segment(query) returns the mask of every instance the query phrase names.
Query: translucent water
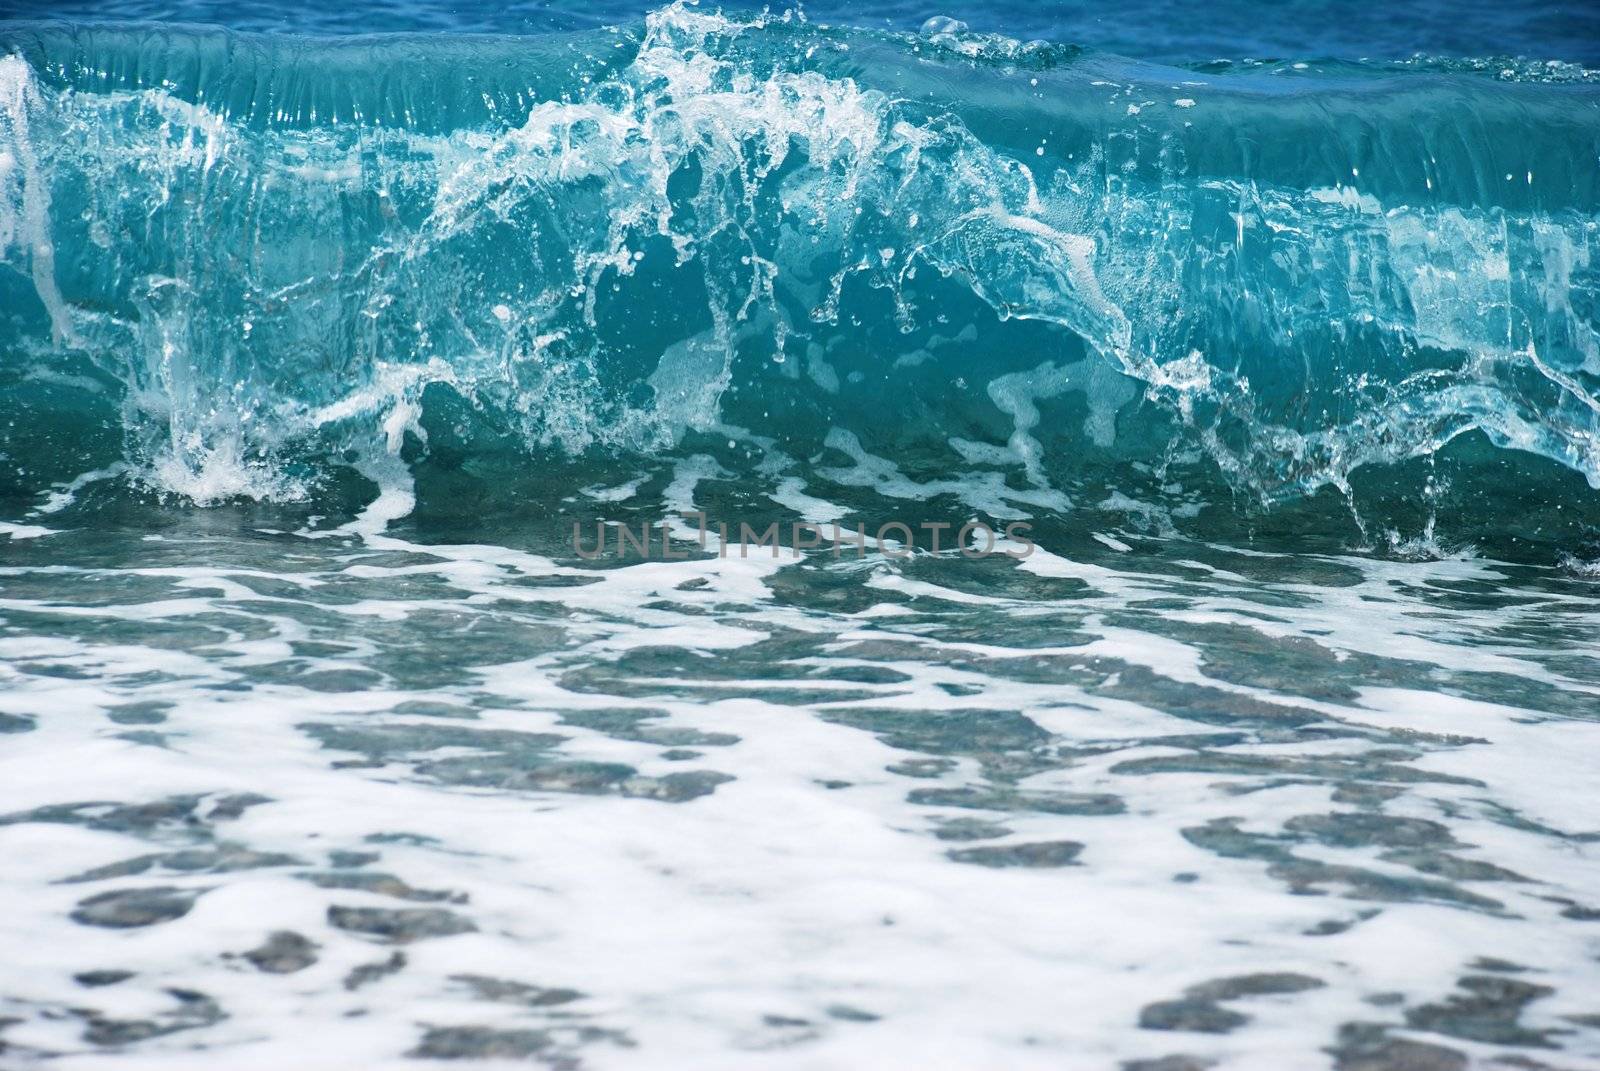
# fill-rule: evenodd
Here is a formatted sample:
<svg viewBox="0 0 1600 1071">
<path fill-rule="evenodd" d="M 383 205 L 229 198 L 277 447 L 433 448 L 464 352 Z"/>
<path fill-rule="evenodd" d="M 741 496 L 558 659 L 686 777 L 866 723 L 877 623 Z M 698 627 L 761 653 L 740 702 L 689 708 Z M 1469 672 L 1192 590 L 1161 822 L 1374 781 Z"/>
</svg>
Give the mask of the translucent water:
<svg viewBox="0 0 1600 1071">
<path fill-rule="evenodd" d="M 551 1067 L 1568 1068 L 1600 1063 L 1600 783 L 1600 309 L 1592 248 L 1600 221 L 1600 98 L 1572 10 L 1522 12 L 1517 60 L 1490 60 L 1444 12 L 1412 11 L 1422 59 L 1363 42 L 1357 17 L 1293 59 L 1258 50 L 1318 24 L 1303 12 L 1234 36 L 1221 64 L 1189 23 L 1122 33 L 1130 59 L 1054 30 L 1055 8 L 929 20 L 892 5 L 863 17 L 512 7 L 496 22 L 416 4 L 351 12 L 228 7 L 229 29 L 73 21 L 0 21 L 0 1010 L 0 1066 L 397 1067 L 455 1057 Z M 204 21 L 210 7 L 133 7 L 123 16 Z"/>
</svg>

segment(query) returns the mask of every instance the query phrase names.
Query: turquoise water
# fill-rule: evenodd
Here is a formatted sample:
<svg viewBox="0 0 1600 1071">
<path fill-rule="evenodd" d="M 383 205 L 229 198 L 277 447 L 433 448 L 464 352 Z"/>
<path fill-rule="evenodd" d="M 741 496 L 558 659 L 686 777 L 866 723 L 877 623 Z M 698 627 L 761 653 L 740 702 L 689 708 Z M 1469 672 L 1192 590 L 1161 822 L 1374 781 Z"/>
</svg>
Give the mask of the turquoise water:
<svg viewBox="0 0 1600 1071">
<path fill-rule="evenodd" d="M 598 1067 L 1571 1068 L 1600 1062 L 1594 751 L 1600 711 L 1600 279 L 1600 99 L 1581 8 L 1503 9 L 1479 24 L 1421 7 L 1381 33 L 1311 8 L 1112 23 L 1067 9 L 791 14 L 528 6 L 487 17 L 416 5 L 321 11 L 204 5 L 20 10 L 0 25 L 0 677 L 0 1064 L 23 1066 L 411 1066 L 434 1057 Z"/>
<path fill-rule="evenodd" d="M 1127 0 L 1112 7 L 1069 0 L 1000 0 L 923 5 L 906 0 L 814 0 L 798 8 L 815 23 L 917 32 L 930 17 L 956 18 L 978 32 L 999 33 L 1019 41 L 1042 40 L 1069 43 L 1120 55 L 1179 63 L 1242 62 L 1284 59 L 1407 60 L 1419 55 L 1457 58 L 1518 57 L 1592 64 L 1600 57 L 1600 17 L 1593 5 L 1555 0 L 1526 0 L 1511 4 L 1480 0 L 1426 0 L 1400 5 L 1301 0 L 1265 5 L 1256 0 L 1225 0 L 1201 5 L 1175 0 Z M 490 6 L 447 0 L 374 0 L 342 5 L 289 0 L 3 0 L 0 14 L 15 19 L 40 18 L 186 23 L 279 33 L 360 34 L 409 32 L 531 34 L 594 29 L 640 22 L 656 7 L 645 0 L 511 0 Z M 743 1 L 721 7 L 748 17 L 765 6 Z"/>
</svg>

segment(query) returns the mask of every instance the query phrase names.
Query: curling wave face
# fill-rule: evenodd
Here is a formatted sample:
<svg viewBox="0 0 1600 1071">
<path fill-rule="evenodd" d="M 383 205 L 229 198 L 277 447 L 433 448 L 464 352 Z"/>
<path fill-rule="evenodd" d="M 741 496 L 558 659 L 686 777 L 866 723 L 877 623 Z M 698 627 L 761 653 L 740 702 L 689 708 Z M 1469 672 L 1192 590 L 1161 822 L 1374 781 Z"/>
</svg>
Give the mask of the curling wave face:
<svg viewBox="0 0 1600 1071">
<path fill-rule="evenodd" d="M 674 4 L 632 29 L 533 39 L 420 37 L 326 39 L 137 27 L 14 24 L 0 38 L 0 345 L 7 388 L 4 486 L 15 495 L 112 463 L 194 501 L 314 498 L 341 467 L 394 487 L 419 465 L 470 466 L 475 458 L 606 459 L 710 454 L 722 466 L 864 486 L 883 456 L 994 515 L 1062 511 L 1124 492 L 1177 516 L 1358 491 L 1365 472 L 1380 503 L 1456 497 L 1450 516 L 1532 491 L 1563 539 L 1580 538 L 1600 489 L 1600 86 L 1571 68 L 1477 73 L 1458 64 L 1181 70 L 973 33 L 936 19 L 918 36 L 822 28 L 788 16 L 739 21 Z"/>
<path fill-rule="evenodd" d="M 932 23 L 916 36 L 665 8 L 630 29 L 525 38 L 437 35 L 332 39 L 131 26 L 0 23 L 0 1065 L 57 1071 L 322 1066 L 412 1069 L 439 1058 L 571 1068 L 1468 1068 L 1598 1067 L 1600 602 L 1596 213 L 1600 210 L 1600 88 L 1588 70 L 1528 62 L 1280 63 L 1162 67 Z M 462 5 L 400 0 L 328 13 L 330 24 Z M 1213 8 L 1161 27 L 1175 39 Z"/>
</svg>

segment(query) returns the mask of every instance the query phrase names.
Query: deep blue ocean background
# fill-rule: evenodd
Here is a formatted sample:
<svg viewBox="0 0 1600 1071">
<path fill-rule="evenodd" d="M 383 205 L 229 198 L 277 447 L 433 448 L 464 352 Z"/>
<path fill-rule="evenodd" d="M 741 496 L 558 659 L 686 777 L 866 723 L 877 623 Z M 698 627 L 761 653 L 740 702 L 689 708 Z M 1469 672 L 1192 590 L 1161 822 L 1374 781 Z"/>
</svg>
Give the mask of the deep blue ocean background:
<svg viewBox="0 0 1600 1071">
<path fill-rule="evenodd" d="M 1600 5 L 1579 0 L 1504 3 L 1493 0 L 1421 0 L 1409 3 L 1243 0 L 1137 0 L 1115 3 L 944 0 L 859 2 L 855 0 L 818 0 L 796 6 L 814 20 L 853 26 L 917 30 L 929 17 L 946 16 L 965 21 L 976 31 L 1075 44 L 1128 56 L 1180 63 L 1228 59 L 1404 59 L 1415 55 L 1469 57 L 1513 56 L 1591 64 L 1600 61 Z M 214 24 L 242 30 L 336 34 L 435 32 L 526 34 L 587 29 L 639 20 L 655 6 L 643 0 L 514 0 L 504 3 L 462 3 L 457 0 L 371 0 L 365 3 L 308 3 L 303 0 L 2 0 L 0 16 L 16 18 L 106 19 Z M 737 2 L 703 7 L 736 11 L 783 10 L 790 5 Z"/>
</svg>

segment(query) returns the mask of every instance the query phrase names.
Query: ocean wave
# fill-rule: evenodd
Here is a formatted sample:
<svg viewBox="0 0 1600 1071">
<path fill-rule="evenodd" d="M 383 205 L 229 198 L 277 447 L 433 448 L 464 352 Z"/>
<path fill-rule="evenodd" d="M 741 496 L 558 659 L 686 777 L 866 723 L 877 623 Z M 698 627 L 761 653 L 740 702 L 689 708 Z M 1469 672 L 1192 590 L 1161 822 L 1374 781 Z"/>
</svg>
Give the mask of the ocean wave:
<svg viewBox="0 0 1600 1071">
<path fill-rule="evenodd" d="M 840 441 L 954 475 L 985 467 L 1009 503 L 1062 511 L 1086 466 L 1161 488 L 1181 469 L 1215 501 L 1277 502 L 1351 486 L 1356 473 L 1432 457 L 1463 436 L 1494 445 L 1475 473 L 1488 494 L 1509 451 L 1546 461 L 1600 489 L 1600 271 L 1592 252 L 1600 224 L 1600 95 L 1581 78 L 1487 77 L 1469 69 L 1185 70 L 973 34 L 946 19 L 915 36 L 815 26 L 793 15 L 734 19 L 676 4 L 632 29 L 533 39 L 405 36 L 340 40 L 147 27 L 16 25 L 0 32 L 0 324 L 11 484 L 32 487 L 46 470 L 27 437 L 80 410 L 117 426 L 117 451 L 148 484 L 202 502 L 313 496 L 330 465 L 388 474 L 435 451 L 471 452 L 489 441 L 538 458 L 689 454 L 703 438 L 747 437 L 792 457 L 837 457 Z"/>
</svg>

